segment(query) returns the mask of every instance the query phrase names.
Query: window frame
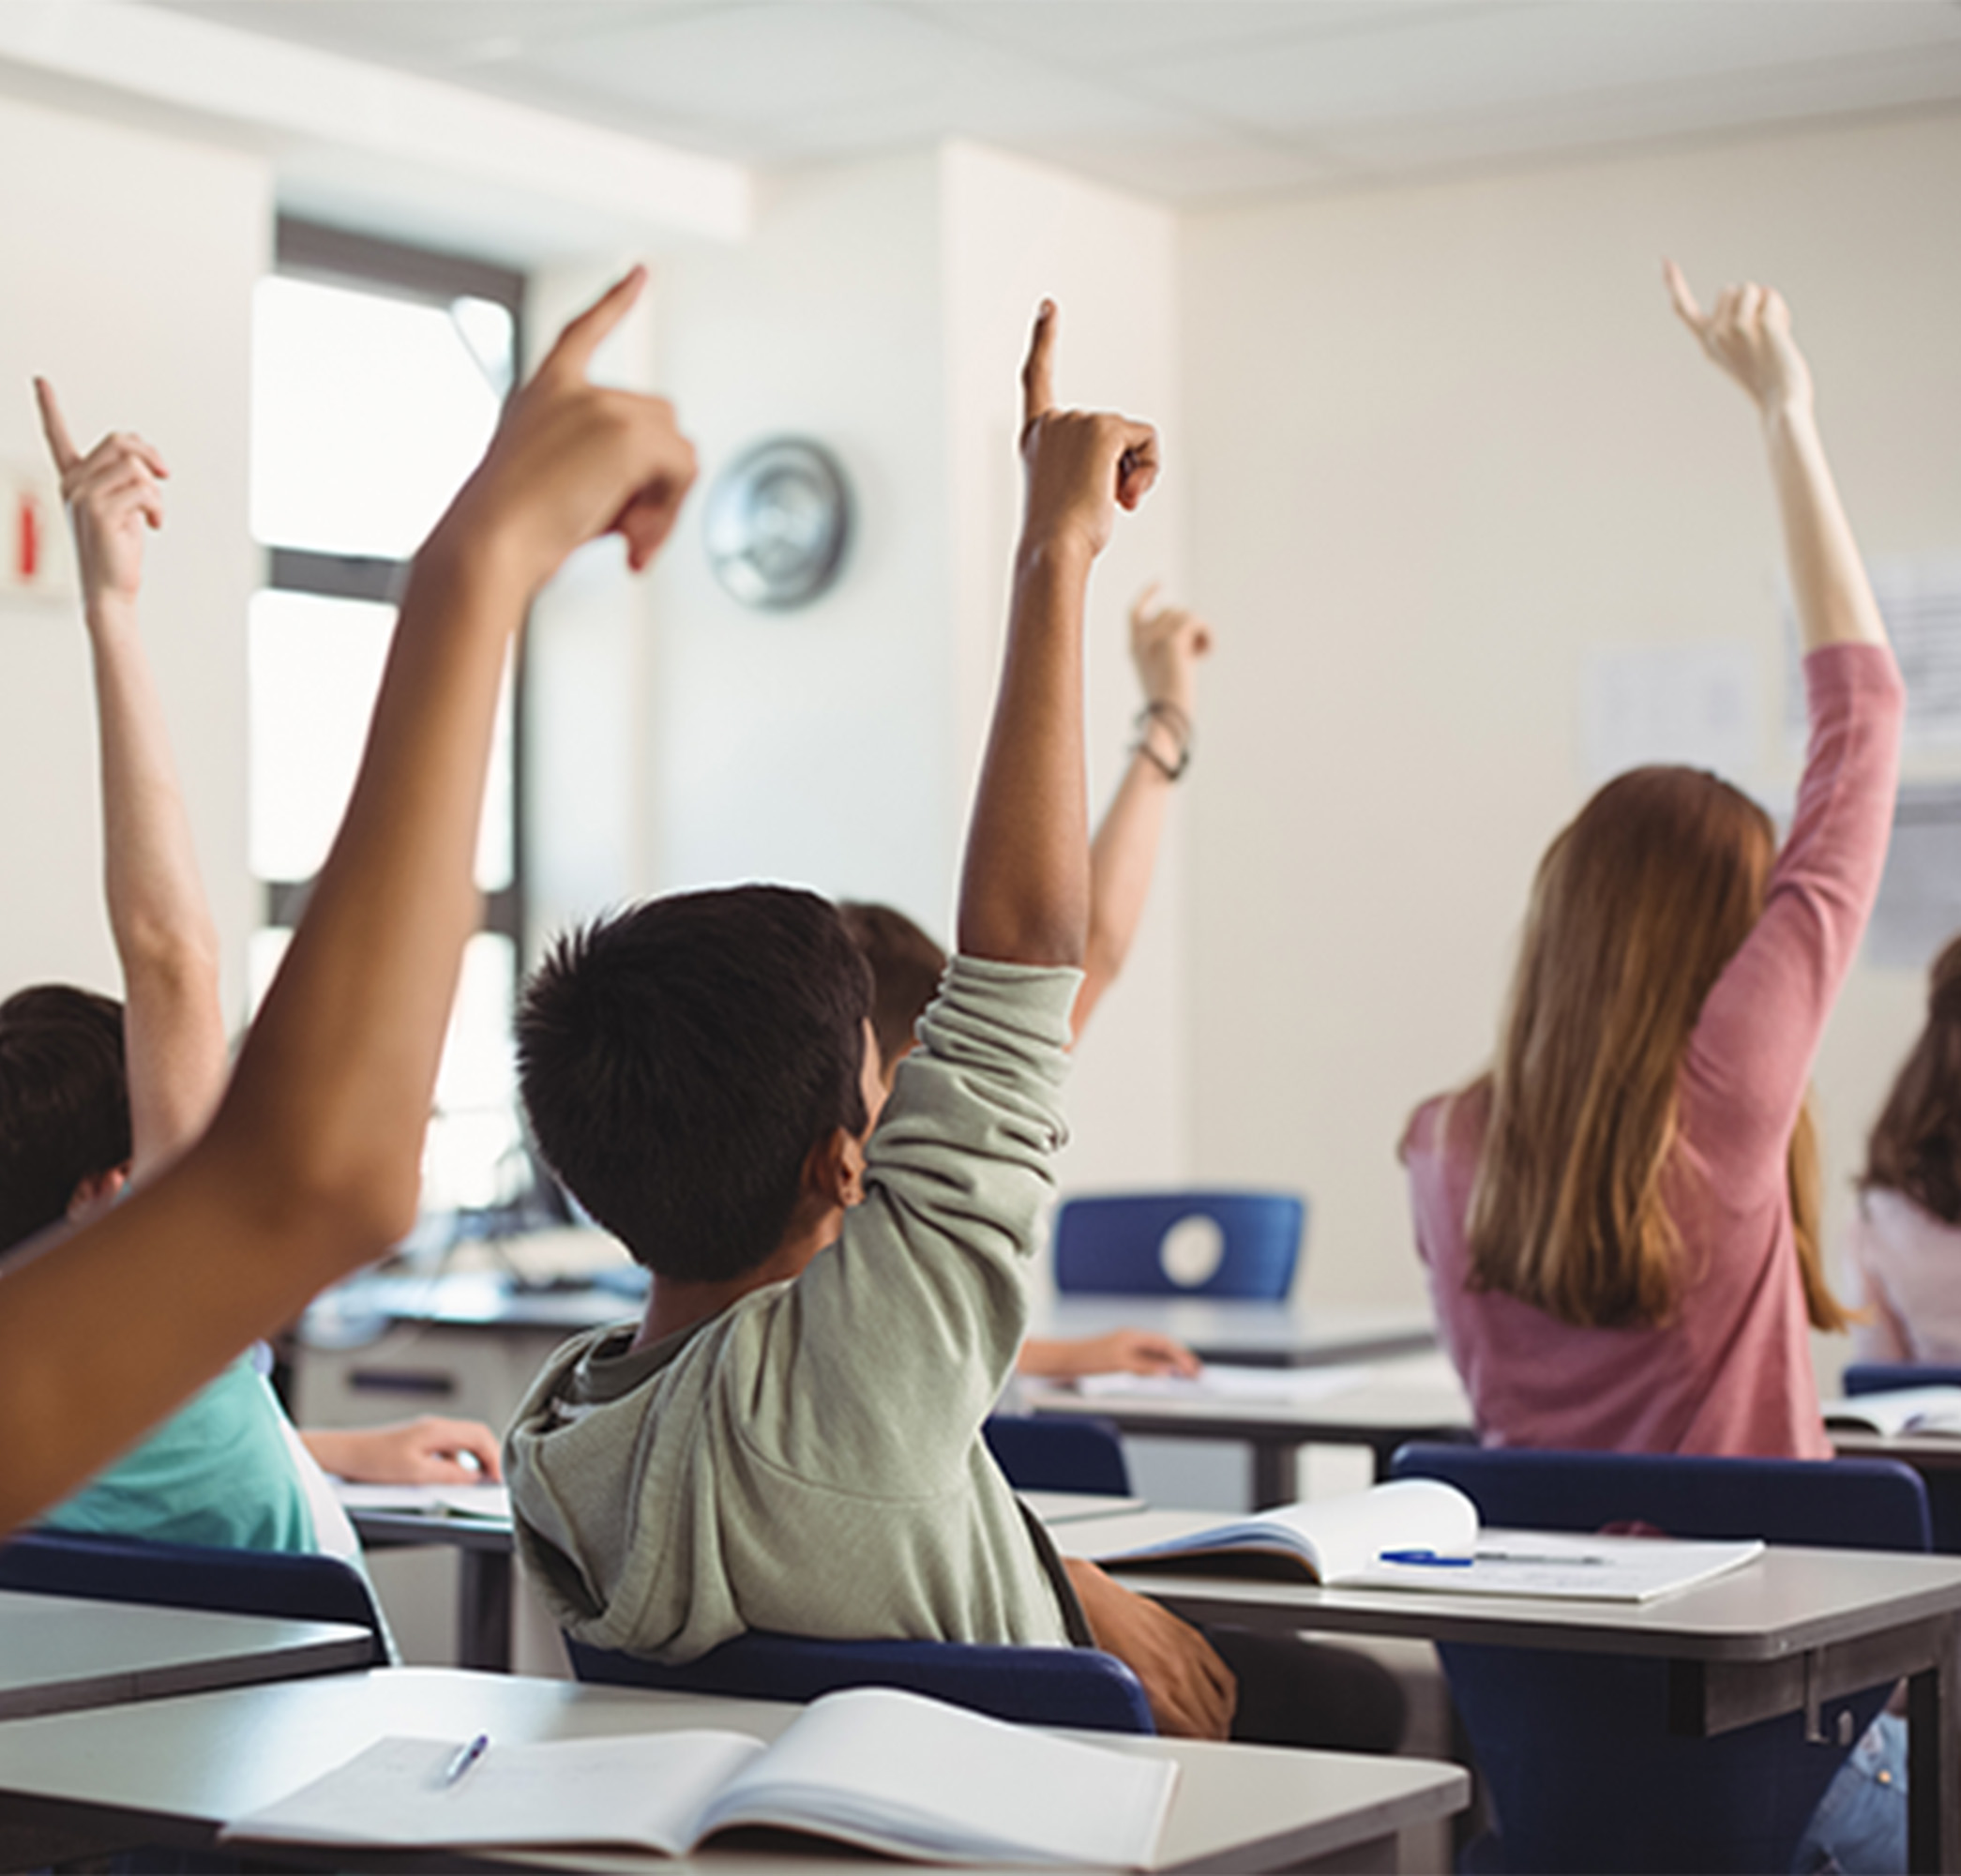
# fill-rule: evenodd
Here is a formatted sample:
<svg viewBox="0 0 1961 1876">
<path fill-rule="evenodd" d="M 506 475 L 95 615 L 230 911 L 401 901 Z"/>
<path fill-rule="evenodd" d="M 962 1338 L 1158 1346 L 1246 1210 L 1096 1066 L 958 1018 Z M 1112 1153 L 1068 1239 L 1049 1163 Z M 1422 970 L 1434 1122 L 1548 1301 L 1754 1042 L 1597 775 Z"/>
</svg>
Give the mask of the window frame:
<svg viewBox="0 0 1961 1876">
<path fill-rule="evenodd" d="M 502 305 L 513 320 L 514 392 L 525 355 L 525 274 L 492 263 L 280 214 L 276 223 L 274 270 L 275 274 L 437 306 L 469 295 Z M 261 542 L 264 589 L 399 606 L 411 561 L 301 550 Z M 526 790 L 526 635 L 520 634 L 512 673 L 510 879 L 503 888 L 484 894 L 479 929 L 511 941 L 520 975 L 526 960 L 527 864 L 524 804 Z M 294 930 L 305 907 L 313 881 L 266 880 L 254 875 L 263 892 L 262 929 Z"/>
</svg>

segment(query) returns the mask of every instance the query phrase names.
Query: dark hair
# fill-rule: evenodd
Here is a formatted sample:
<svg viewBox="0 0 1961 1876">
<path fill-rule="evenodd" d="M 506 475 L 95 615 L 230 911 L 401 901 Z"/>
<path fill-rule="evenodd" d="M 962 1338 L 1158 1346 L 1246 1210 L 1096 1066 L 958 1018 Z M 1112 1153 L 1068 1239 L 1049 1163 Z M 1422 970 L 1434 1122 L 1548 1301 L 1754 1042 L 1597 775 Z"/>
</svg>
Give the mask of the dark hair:
<svg viewBox="0 0 1961 1876">
<path fill-rule="evenodd" d="M 113 999 L 66 985 L 44 985 L 23 990 L 0 1004 L 0 1252 L 62 1219 L 79 1186 L 128 1163 L 132 1146 L 121 1005 Z"/>
<path fill-rule="evenodd" d="M 841 901 L 837 908 L 851 935 L 866 958 L 872 974 L 871 1021 L 886 1073 L 912 1044 L 916 1022 L 937 991 L 947 962 L 946 954 L 916 923 L 891 907 L 871 902 Z"/>
<path fill-rule="evenodd" d="M 1926 1024 L 1903 1066 L 1868 1142 L 1866 1165 L 1858 1182 L 1862 1188 L 1881 1188 L 1899 1191 L 1931 1214 L 1951 1224 L 1961 1223 L 1961 937 L 1944 947 L 1931 969 Z"/>
<path fill-rule="evenodd" d="M 545 1158 L 583 1206 L 656 1274 L 678 1280 L 722 1281 L 754 1268 L 775 1250 L 793 1213 L 808 1152 L 838 1128 L 860 1134 L 868 1121 L 861 1082 L 870 973 L 831 902 L 806 891 L 754 885 L 652 900 L 562 937 L 524 988 L 517 1021 L 520 1081 L 532 1128 Z"/>
</svg>

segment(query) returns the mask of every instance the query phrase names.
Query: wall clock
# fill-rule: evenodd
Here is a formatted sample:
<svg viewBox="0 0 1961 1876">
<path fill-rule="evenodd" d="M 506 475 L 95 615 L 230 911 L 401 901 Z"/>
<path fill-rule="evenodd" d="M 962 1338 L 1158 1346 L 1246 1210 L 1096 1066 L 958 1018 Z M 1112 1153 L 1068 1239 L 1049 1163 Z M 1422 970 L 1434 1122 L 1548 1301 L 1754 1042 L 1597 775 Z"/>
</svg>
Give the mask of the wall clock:
<svg viewBox="0 0 1961 1876">
<path fill-rule="evenodd" d="M 852 523 L 849 486 L 837 460 L 820 445 L 806 439 L 786 436 L 766 439 L 749 447 L 721 472 L 710 492 L 704 526 L 709 563 L 723 587 L 744 604 L 774 610 L 790 609 L 812 602 L 835 582 L 842 564 Z"/>
</svg>

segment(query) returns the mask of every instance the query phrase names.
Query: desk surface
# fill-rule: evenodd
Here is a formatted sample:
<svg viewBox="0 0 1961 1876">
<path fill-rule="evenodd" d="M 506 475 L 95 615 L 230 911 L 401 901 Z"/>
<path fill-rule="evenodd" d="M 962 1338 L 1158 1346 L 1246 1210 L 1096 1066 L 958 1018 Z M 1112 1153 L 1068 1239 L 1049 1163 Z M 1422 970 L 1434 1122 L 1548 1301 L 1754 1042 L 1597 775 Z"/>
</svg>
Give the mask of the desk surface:
<svg viewBox="0 0 1961 1876">
<path fill-rule="evenodd" d="M 794 1718 L 799 1708 L 438 1670 L 390 1669 L 0 1726 L 0 1823 L 108 1836 L 149 1830 L 175 1842 L 207 1841 L 220 1822 L 271 1802 L 391 1733 L 462 1739 L 481 1729 L 506 1742 L 720 1726 L 772 1737 Z M 1175 1758 L 1182 1771 L 1161 1847 L 1160 1867 L 1278 1868 L 1330 1855 L 1462 1808 L 1470 1794 L 1462 1769 L 1413 1759 L 1384 1759 L 1095 1734 L 1095 1744 Z M 741 1850 L 710 1850 L 687 1860 L 604 1853 L 526 1858 L 565 1868 L 792 1872 L 907 1866 L 849 1853 Z"/>
<path fill-rule="evenodd" d="M 1169 1296 L 1138 1296 L 1071 1294 L 1035 1302 L 1028 1333 L 1044 1339 L 1096 1336 L 1122 1325 L 1152 1330 L 1175 1338 L 1205 1358 L 1278 1366 L 1311 1366 L 1417 1353 L 1435 1347 L 1435 1326 L 1427 1310 L 1308 1306 L 1296 1299 L 1270 1303 Z"/>
<path fill-rule="evenodd" d="M 351 1625 L 292 1621 L 0 1591 L 0 1717 L 12 1718 L 359 1668 L 372 1659 L 372 1639 L 368 1629 Z"/>
<path fill-rule="evenodd" d="M 1961 1611 L 1961 1557 L 1772 1546 L 1755 1561 L 1716 1580 L 1640 1604 L 1387 1590 L 1345 1589 L 1157 1568 L 1116 1570 L 1124 1582 L 1184 1612 L 1200 1611 L 1206 1620 L 1235 1620 L 1321 1630 L 1397 1634 L 1428 1639 L 1716 1661 L 1766 1662 Z M 1149 1511 L 1057 1526 L 1054 1538 L 1063 1554 L 1092 1557 L 1205 1528 L 1218 1520 L 1214 1513 Z"/>
</svg>

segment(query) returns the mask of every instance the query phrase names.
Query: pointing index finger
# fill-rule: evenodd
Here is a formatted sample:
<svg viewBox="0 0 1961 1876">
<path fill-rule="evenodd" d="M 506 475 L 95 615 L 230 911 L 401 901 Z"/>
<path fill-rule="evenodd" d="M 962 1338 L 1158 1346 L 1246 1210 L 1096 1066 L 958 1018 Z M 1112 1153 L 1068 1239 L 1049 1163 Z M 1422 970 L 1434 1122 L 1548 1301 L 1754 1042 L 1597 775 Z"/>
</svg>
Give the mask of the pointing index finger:
<svg viewBox="0 0 1961 1876">
<path fill-rule="evenodd" d="M 596 349 L 620 323 L 638 298 L 648 276 L 644 265 L 637 265 L 565 326 L 538 371 L 538 377 L 583 375 Z"/>
<path fill-rule="evenodd" d="M 58 472 L 66 474 L 81 458 L 65 423 L 52 385 L 44 378 L 38 376 L 33 381 L 42 427 Z"/>
<path fill-rule="evenodd" d="M 1699 337 L 1705 334 L 1708 321 L 1678 265 L 1671 259 L 1664 259 L 1664 278 L 1675 310 L 1686 325 Z"/>
<path fill-rule="evenodd" d="M 1045 298 L 1038 310 L 1022 375 L 1024 401 L 1024 430 L 1053 408 L 1052 362 L 1058 313 L 1054 301 Z"/>
</svg>

